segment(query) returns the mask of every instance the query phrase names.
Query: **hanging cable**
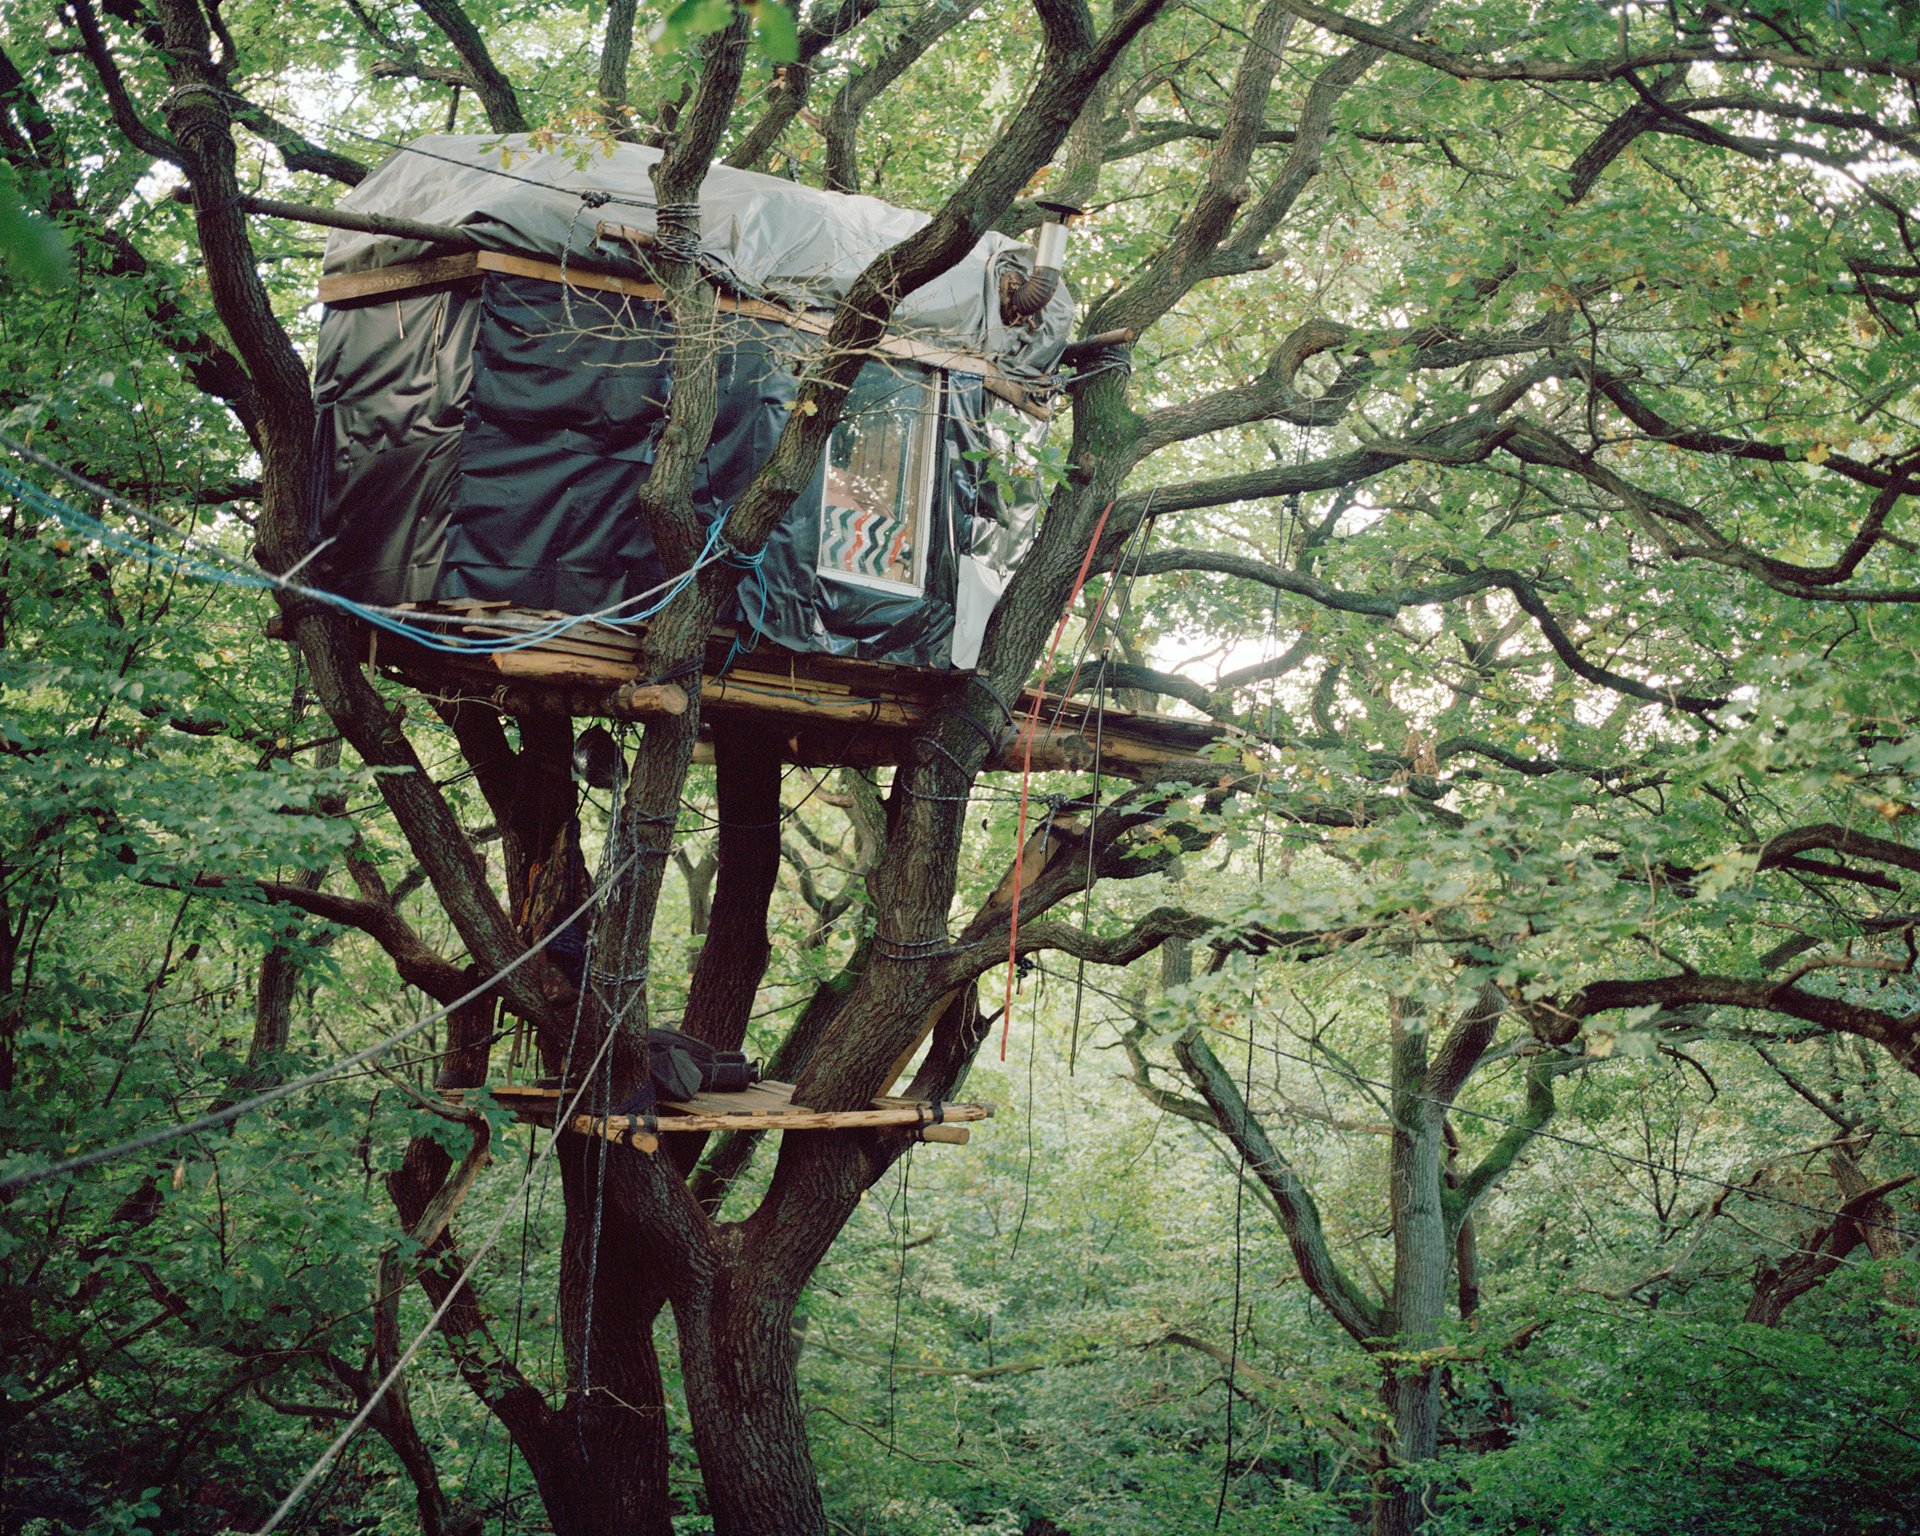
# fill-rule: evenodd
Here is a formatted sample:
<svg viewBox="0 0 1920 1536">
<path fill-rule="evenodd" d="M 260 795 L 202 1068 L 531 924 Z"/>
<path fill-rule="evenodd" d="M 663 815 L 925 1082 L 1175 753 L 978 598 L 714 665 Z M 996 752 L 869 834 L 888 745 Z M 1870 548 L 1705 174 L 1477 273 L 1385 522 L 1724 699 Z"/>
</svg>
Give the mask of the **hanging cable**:
<svg viewBox="0 0 1920 1536">
<path fill-rule="evenodd" d="M 1012 1013 L 1025 842 L 1033 739 L 1045 693 L 1044 683 L 1076 604 L 1114 504 L 1110 499 L 1098 518 L 1041 671 L 1042 688 L 1037 692 L 1027 718 L 1023 736 L 1022 787 L 1016 834 L 1008 954 L 1008 970 L 1003 1008 L 999 1060 L 1005 1061 Z"/>
<path fill-rule="evenodd" d="M 1103 648 L 1096 680 L 1095 744 L 1091 796 L 1093 809 L 1089 812 L 1085 836 L 1086 850 L 1082 897 L 1082 933 L 1091 938 L 1091 897 L 1095 876 L 1095 834 L 1098 827 L 1108 654 Z M 1074 1075 L 1083 1013 L 1086 958 L 1082 955 L 1077 957 L 1074 1008 L 1070 1037 L 1068 1066 L 1070 1079 Z"/>
<path fill-rule="evenodd" d="M 908 1142 L 901 1161 L 901 1177 L 897 1194 L 902 1218 L 899 1226 L 900 1244 L 893 1312 L 892 1336 L 889 1350 L 887 1383 L 888 1399 L 888 1428 L 887 1451 L 892 1456 L 896 1445 L 896 1401 L 897 1391 L 896 1368 L 901 1326 L 910 1229 L 910 1209 L 908 1197 L 914 1142 Z M 888 1210 L 888 1222 L 892 1226 L 892 1207 L 890 1203 Z"/>
<path fill-rule="evenodd" d="M 503 1205 L 486 1234 L 429 1318 L 378 1384 L 365 1403 L 316 1460 L 253 1536 L 268 1536 L 278 1528 L 348 1442 L 358 1433 L 465 1289 L 470 1278 L 497 1241 L 511 1215 L 514 1202 L 555 1149 L 587 1089 L 586 1082 L 555 1119 L 551 1135 L 523 1178 L 520 1185 Z M 590 1079 L 615 1038 L 615 1031 L 608 1030 L 586 1076 Z"/>
<path fill-rule="evenodd" d="M 0 487 L 75 532 L 129 557 L 155 562 L 197 578 L 237 588 L 280 592 L 321 603 L 430 650 L 453 654 L 496 655 L 534 648 L 592 622 L 618 627 L 643 623 L 668 606 L 706 567 L 727 557 L 723 515 L 709 528 L 704 549 L 688 569 L 628 598 L 594 611 L 526 624 L 495 614 L 488 622 L 516 632 L 506 637 L 452 636 L 441 628 L 420 622 L 418 612 L 363 602 L 292 579 L 325 545 L 315 547 L 286 574 L 277 575 L 246 564 L 174 525 L 165 518 L 41 454 L 1 431 L 0 445 L 180 544 L 178 553 L 148 539 L 125 533 L 1 467 Z"/>
<path fill-rule="evenodd" d="M 1035 1071 L 1037 1054 L 1038 1028 L 1030 1028 L 1028 1032 L 1028 1052 L 1025 1077 L 1025 1103 L 1022 1117 L 1025 1147 L 1022 1178 L 1022 1195 L 1010 1246 L 1010 1259 L 1017 1257 L 1031 1203 L 1032 1179 L 1035 1160 L 1034 1126 L 1035 1122 Z M 1040 983 L 1036 983 L 1035 1011 L 1037 1016 L 1041 1004 Z"/>
<path fill-rule="evenodd" d="M 499 970 L 451 1002 L 437 1008 L 402 1029 L 341 1060 L 208 1114 L 43 1166 L 0 1177 L 0 1196 L 20 1189 L 226 1125 L 255 1110 L 332 1079 L 419 1034 L 464 1005 L 488 993 L 547 947 L 557 933 L 600 901 L 609 887 L 605 884 L 590 894 L 558 928 L 520 953 Z"/>
<path fill-rule="evenodd" d="M 1115 567 L 1115 580 L 1124 575 L 1114 613 L 1114 627 L 1101 651 L 1096 689 L 1093 779 L 1086 840 L 1086 862 L 1083 877 L 1082 908 L 1082 931 L 1091 938 L 1091 895 L 1096 876 L 1094 836 L 1100 813 L 1100 779 L 1103 759 L 1107 672 L 1118 623 L 1124 618 L 1151 533 L 1155 488 L 1151 488 L 1134 534 L 1132 568 L 1127 571 L 1127 551 L 1124 546 Z M 1083 1010 L 1086 960 L 1083 954 L 1077 959 L 1075 1002 L 1069 1049 L 1069 1077 L 1074 1076 Z M 1094 625 L 1100 623 L 1115 585 L 1110 579 L 1088 632 L 1089 643 Z M 1065 701 L 1056 710 L 1056 725 Z M 1069 679 L 1069 692 L 1075 680 Z M 1076 664 L 1076 679 L 1081 663 Z"/>
<path fill-rule="evenodd" d="M 1241 1326 L 1240 1321 L 1243 1283 L 1244 1231 L 1243 1219 L 1247 1156 L 1244 1136 L 1238 1139 L 1239 1160 L 1235 1184 L 1233 1288 L 1229 1359 L 1225 1387 L 1226 1430 L 1220 1483 L 1213 1526 L 1216 1531 L 1221 1525 L 1232 1473 L 1235 1424 L 1234 1413 Z M 1243 1078 L 1242 1107 L 1249 1116 L 1253 1068 L 1253 1039 L 1249 1029 Z"/>
<path fill-rule="evenodd" d="M 522 1221 L 513 1332 L 510 1356 L 514 1369 L 519 1371 L 525 1297 L 528 1274 L 528 1253 L 532 1206 L 532 1178 L 535 1168 L 537 1130 L 529 1126 L 527 1170 L 521 1187 Z M 506 1450 L 500 1536 L 506 1536 L 512 1496 L 515 1442 L 509 1433 Z"/>
<path fill-rule="evenodd" d="M 600 1253 L 604 1228 L 607 1168 L 614 1145 L 601 1136 L 594 1146 L 594 1190 L 587 1262 L 587 1288 L 582 1331 L 581 1358 L 573 1418 L 575 1442 L 584 1465 L 592 1461 L 584 1435 L 584 1418 L 592 1389 L 592 1361 Z M 589 953 L 586 972 L 597 994 L 602 984 L 608 984 L 606 1033 L 610 1038 L 626 1031 L 628 1015 L 638 1007 L 644 1020 L 645 984 L 650 968 L 643 964 L 637 970 L 610 974 L 593 967 Z M 609 839 L 618 847 L 622 838 L 636 836 L 641 825 L 675 825 L 678 813 L 641 814 L 630 820 L 616 813 Z M 612 1062 L 609 1058 L 599 1076 L 599 1122 L 604 1128 L 613 1114 Z M 640 895 L 637 882 L 626 887 L 626 907 L 618 930 L 623 936 L 632 934 Z M 625 788 L 626 746 L 623 727 L 610 799 L 618 808 Z M 632 849 L 632 858 L 653 854 L 664 856 L 664 851 L 641 845 Z M 650 1070 L 650 1062 L 642 1061 L 642 1071 Z M 650 1110 L 644 1122 L 652 1126 Z"/>
</svg>

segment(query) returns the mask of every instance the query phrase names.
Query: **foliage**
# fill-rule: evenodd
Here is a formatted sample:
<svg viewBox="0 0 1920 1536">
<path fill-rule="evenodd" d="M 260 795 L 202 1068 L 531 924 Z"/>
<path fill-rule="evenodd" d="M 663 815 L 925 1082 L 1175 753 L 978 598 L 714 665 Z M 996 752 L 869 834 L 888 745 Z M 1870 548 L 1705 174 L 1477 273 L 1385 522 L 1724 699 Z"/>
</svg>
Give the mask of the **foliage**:
<svg viewBox="0 0 1920 1536">
<path fill-rule="evenodd" d="M 963 1090 L 999 1109 L 968 1147 L 876 1152 L 794 1314 L 807 1436 L 835 1527 L 882 1533 L 1196 1531 L 1229 1530 L 1331 1533 L 1374 1521 L 1410 1488 L 1428 1532 L 1911 1532 L 1920 1483 L 1914 1204 L 1920 1025 L 1914 951 L 1920 327 L 1912 5 L 1639 6 L 1473 1 L 1366 20 L 1287 2 L 1245 17 L 1170 5 L 1091 89 L 1058 155 L 984 214 L 1017 231 L 1050 193 L 1091 204 L 1071 259 L 1087 327 L 1137 333 L 1067 391 L 1050 435 L 986 470 L 1036 478 L 1051 504 L 1035 556 L 983 665 L 1009 689 L 1030 677 L 1098 517 L 1112 516 L 1073 634 L 1103 704 L 1202 713 L 1231 731 L 1220 753 L 1157 782 L 981 775 L 947 826 L 960 876 L 915 898 L 966 939 L 953 983 L 997 1007 L 1009 933 L 988 899 L 1014 859 L 1019 802 L 1105 877 L 1083 908 L 1077 881 L 1036 884 L 1007 1062 L 986 1047 Z M 364 913 L 380 907 L 456 979 L 490 968 L 456 897 L 526 917 L 511 812 L 456 725 L 384 680 L 374 704 L 475 850 L 476 888 L 432 890 L 423 843 L 315 667 L 269 633 L 259 591 L 190 581 L 123 509 L 10 459 L 117 535 L 96 540 L 16 498 L 0 510 L 0 1177 L 192 1118 L 381 1039 L 427 1011 Z M 387 1189 L 412 1158 L 460 1159 L 479 1130 L 431 1100 L 452 1022 L 385 1061 L 161 1149 L 6 1193 L 0 1215 L 0 1530 L 42 1535 L 255 1529 L 426 1322 L 433 1272 Z M 937 212 L 1015 124 L 1070 5 L 789 6 L 706 0 L 644 8 L 617 70 L 604 6 L 315 4 L 207 6 L 245 190 L 325 202 L 416 132 L 522 126 L 571 143 L 693 132 L 716 61 L 737 45 L 745 83 L 722 104 L 719 148 L 771 126 L 756 167 Z M 239 562 L 285 531 L 259 357 L 218 284 L 242 267 L 293 344 L 311 347 L 317 238 L 298 224 L 252 219 L 250 261 L 220 264 L 175 186 L 182 49 L 157 46 L 164 5 L 81 3 L 0 21 L 0 427 Z M 491 1109 L 492 1161 L 458 1212 L 458 1241 L 503 1225 L 471 1288 L 499 1355 L 476 1373 L 462 1332 L 433 1342 L 309 1507 L 321 1530 L 542 1529 L 559 1520 L 481 1393 L 516 1372 L 559 1423 L 595 1393 L 580 1364 L 582 1233 L 635 1211 Z M 770 1058 L 803 1012 L 914 1022 L 945 989 L 874 962 L 873 933 L 947 843 L 914 841 L 915 810 L 954 799 L 931 746 L 882 771 L 787 772 L 769 962 L 741 1029 Z M 643 950 L 658 1016 L 689 1009 L 713 893 L 718 786 L 704 767 L 670 784 L 677 857 Z M 659 1345 L 673 1527 L 721 1524 L 675 1330 L 698 1319 L 647 1294 L 599 1315 Z M 767 1148 L 723 1194 L 730 1221 L 825 1173 Z M 580 863 L 597 868 L 622 811 L 583 796 Z M 563 1008 L 529 1027 L 573 1046 L 604 1021 Z M 1394 1415 L 1411 1385 L 1432 1389 L 1431 1445 Z M 488 1014 L 497 1081 L 514 1023 Z M 1344 1327 L 1338 1274 L 1371 1323 Z M 1422 1148 L 1434 1202 L 1409 1194 Z"/>
</svg>

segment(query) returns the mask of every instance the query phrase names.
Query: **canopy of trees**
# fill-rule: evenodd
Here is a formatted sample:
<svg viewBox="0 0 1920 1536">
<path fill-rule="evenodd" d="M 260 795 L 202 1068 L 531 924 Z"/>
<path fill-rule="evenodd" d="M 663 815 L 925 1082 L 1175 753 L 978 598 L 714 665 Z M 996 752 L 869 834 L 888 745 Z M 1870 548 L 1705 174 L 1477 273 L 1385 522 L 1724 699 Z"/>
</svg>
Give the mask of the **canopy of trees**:
<svg viewBox="0 0 1920 1536">
<path fill-rule="evenodd" d="M 0 1124 L 0 1528 L 5 1531 L 836 1532 L 1909 1532 L 1920 1500 L 1920 838 L 1920 12 L 1910 0 L 1624 3 L 990 0 L 517 4 L 506 0 L 64 0 L 0 18 Z M 931 221 L 856 282 L 728 536 L 749 559 L 810 476 L 889 309 L 992 230 L 1031 230 L 1040 198 L 1088 207 L 1068 262 L 1084 337 L 1044 444 L 994 470 L 1037 482 L 1048 509 L 965 688 L 893 766 L 795 768 L 768 733 L 702 727 L 699 706 L 626 734 L 616 794 L 575 782 L 572 720 L 411 693 L 366 672 L 363 640 L 339 610 L 267 580 L 309 554 L 317 233 L 248 199 L 327 205 L 402 141 L 445 128 L 660 146 L 659 201 L 685 203 L 715 159 L 924 210 Z M 762 1056 L 806 1105 L 848 1110 L 908 1073 L 915 1095 L 999 1106 L 964 1151 L 870 1130 L 674 1138 L 655 1156 L 519 1126 L 480 1085 L 548 1073 L 603 1108 L 639 1083 L 649 1022 Z M 1148 778 L 982 770 L 1020 727 L 1005 703 L 1032 681 L 1103 705 L 1198 714 L 1226 727 L 1219 752 Z M 714 288 L 666 247 L 658 265 L 676 335 L 670 423 L 632 510 L 683 570 L 702 547 L 691 491 L 715 412 Z M 642 675 L 681 675 L 743 571 L 711 562 L 645 631 Z M 593 924 L 586 986 L 541 946 L 582 900 Z"/>
</svg>

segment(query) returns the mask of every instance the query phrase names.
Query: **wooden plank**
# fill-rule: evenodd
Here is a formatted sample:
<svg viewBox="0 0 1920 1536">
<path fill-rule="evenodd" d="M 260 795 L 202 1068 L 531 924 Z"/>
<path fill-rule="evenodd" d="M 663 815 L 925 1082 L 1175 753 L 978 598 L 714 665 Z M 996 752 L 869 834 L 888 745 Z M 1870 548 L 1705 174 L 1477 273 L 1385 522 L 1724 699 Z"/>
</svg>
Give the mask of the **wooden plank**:
<svg viewBox="0 0 1920 1536">
<path fill-rule="evenodd" d="M 659 1115 L 654 1128 L 661 1133 L 753 1129 L 805 1130 L 862 1129 L 914 1126 L 934 1123 L 914 1109 L 895 1108 L 840 1111 L 819 1111 L 791 1106 L 784 1110 L 753 1114 L 676 1113 Z M 942 1123 L 972 1122 L 991 1118 L 991 1107 L 977 1104 L 947 1104 Z M 645 1122 L 638 1116 L 611 1116 L 606 1122 L 606 1134 L 618 1129 L 642 1128 Z M 598 1130 L 599 1117 L 576 1116 L 575 1129 Z"/>
<path fill-rule="evenodd" d="M 788 675 L 748 670 L 737 666 L 725 676 L 727 681 L 816 696 L 849 696 L 853 691 L 849 684 L 821 679 L 799 677 L 797 673 Z"/>
<path fill-rule="evenodd" d="M 464 252 L 458 254 L 367 270 L 322 277 L 318 285 L 318 299 L 324 304 L 335 304 L 376 297 L 393 296 L 415 289 L 434 286 L 473 277 L 480 271 L 480 253 Z"/>
<path fill-rule="evenodd" d="M 963 685 L 965 675 L 799 653 L 763 644 L 730 673 L 703 678 L 702 705 L 715 716 L 765 719 L 792 737 L 785 750 L 797 761 L 833 763 L 858 759 L 860 763 L 897 763 L 904 746 L 900 735 L 933 720 Z M 494 695 L 503 706 L 513 701 L 501 686 L 557 690 L 544 707 L 565 703 L 571 712 L 622 719 L 670 709 L 666 697 L 618 705 L 621 689 L 646 686 L 638 683 L 638 639 L 621 631 L 589 623 L 564 636 L 508 652 L 434 653 L 394 636 L 369 637 L 369 663 L 393 669 L 430 693 L 451 688 Z M 1089 772 L 1097 761 L 1103 773 L 1137 779 L 1175 770 L 1207 783 L 1229 769 L 1203 755 L 1237 733 L 1211 722 L 1109 708 L 1026 689 L 986 766 L 994 771 L 1018 771 L 1028 764 L 1026 721 L 1038 705 L 1040 722 L 1030 743 L 1033 770 Z M 440 618 L 447 633 L 506 638 L 525 633 L 533 611 L 441 613 L 422 609 L 422 622 Z"/>
<path fill-rule="evenodd" d="M 792 1085 L 759 1083 L 735 1093 L 702 1093 L 681 1101 L 673 1101 L 670 1107 L 676 1111 L 711 1114 L 763 1114 L 784 1112 L 792 1106 Z"/>
<path fill-rule="evenodd" d="M 612 292 L 655 302 L 664 299 L 664 290 L 652 282 L 597 270 L 570 258 L 564 273 L 559 263 L 505 252 L 483 251 L 477 257 L 480 270 L 534 278 L 589 291 Z"/>
<path fill-rule="evenodd" d="M 929 1128 L 984 1120 L 993 1116 L 991 1105 L 955 1102 L 939 1105 L 890 1096 L 876 1097 L 867 1110 L 821 1111 L 791 1104 L 793 1084 L 767 1080 L 734 1094 L 708 1093 L 683 1101 L 662 1101 L 656 1127 L 659 1132 L 755 1129 L 821 1129 L 923 1125 Z M 490 1085 L 492 1096 L 505 1107 L 551 1120 L 562 1090 L 556 1087 L 504 1085 Z M 641 1116 L 612 1116 L 603 1125 L 599 1116 L 575 1115 L 574 1128 L 614 1137 L 615 1132 L 643 1127 Z M 449 1098 L 461 1098 L 462 1089 L 444 1090 Z M 937 1107 L 941 1118 L 932 1118 Z"/>
<path fill-rule="evenodd" d="M 639 1127 L 618 1122 L 603 1126 L 589 1116 L 576 1116 L 574 1129 L 586 1134 L 598 1134 L 610 1141 L 650 1155 L 658 1150 L 658 1137 Z M 552 1126 L 557 1106 L 551 1099 L 537 1100 L 516 1096 L 504 1088 L 495 1091 L 495 1098 L 521 1121 L 544 1127 Z M 457 1099 L 460 1095 L 458 1090 L 444 1090 L 449 1096 Z"/>
<path fill-rule="evenodd" d="M 486 657 L 495 671 L 505 678 L 556 682 L 589 681 L 616 684 L 637 680 L 637 667 L 630 662 L 582 656 L 555 656 L 528 649 L 492 653 Z"/>
</svg>

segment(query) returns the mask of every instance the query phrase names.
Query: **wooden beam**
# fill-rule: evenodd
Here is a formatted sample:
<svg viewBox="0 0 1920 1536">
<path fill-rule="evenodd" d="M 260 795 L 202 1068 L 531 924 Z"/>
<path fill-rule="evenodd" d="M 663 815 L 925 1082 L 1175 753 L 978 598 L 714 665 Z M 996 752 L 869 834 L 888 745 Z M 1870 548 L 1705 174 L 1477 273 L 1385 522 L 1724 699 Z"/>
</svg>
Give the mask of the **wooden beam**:
<svg viewBox="0 0 1920 1536">
<path fill-rule="evenodd" d="M 472 253 L 462 253 L 399 266 L 391 266 L 322 277 L 317 287 L 321 303 L 336 304 L 365 299 L 393 297 L 402 294 L 475 278 L 479 270 L 478 258 Z"/>
<path fill-rule="evenodd" d="M 975 1103 L 931 1103 L 884 1095 L 874 1098 L 867 1109 L 839 1111 L 816 1110 L 792 1104 L 793 1084 L 765 1080 L 737 1093 L 704 1093 L 683 1101 L 663 1101 L 651 1129 L 641 1116 L 574 1115 L 571 1125 L 578 1131 L 620 1139 L 633 1131 L 647 1136 L 674 1131 L 883 1128 L 935 1131 L 992 1117 L 992 1106 Z M 504 1106 L 550 1124 L 562 1091 L 556 1087 L 495 1085 L 488 1090 Z M 460 1090 L 446 1090 L 448 1098 L 460 1099 Z"/>
<path fill-rule="evenodd" d="M 531 683 L 508 685 L 494 691 L 490 699 L 502 712 L 516 717 L 544 713 L 638 721 L 684 715 L 690 702 L 685 691 L 677 685 L 628 682 L 614 689 L 547 686 Z"/>
<path fill-rule="evenodd" d="M 332 221 L 340 227 L 417 239 L 431 239 L 438 230 L 469 251 L 464 258 L 439 258 L 323 277 L 317 291 L 321 303 L 338 303 L 370 297 L 390 297 L 412 289 L 434 286 L 484 271 L 527 277 L 590 292 L 608 292 L 649 302 L 662 302 L 665 292 L 652 281 L 608 271 L 589 261 L 571 257 L 564 270 L 556 261 L 478 248 L 471 236 L 449 227 L 345 213 Z M 1033 393 L 1025 382 L 1002 374 L 989 359 L 940 347 L 904 336 L 886 335 L 871 347 L 872 354 L 934 369 L 978 374 L 989 392 L 1035 419 L 1051 419 L 1051 403 Z M 720 311 L 775 322 L 810 336 L 823 337 L 830 331 L 832 312 L 793 310 L 759 300 L 722 293 L 716 299 Z M 448 264 L 461 259 L 470 264 L 458 268 Z M 273 205 L 290 210 L 302 205 Z"/>
<path fill-rule="evenodd" d="M 471 233 L 453 226 L 389 215 L 363 213 L 350 209 L 298 203 L 244 194 L 235 200 L 240 210 L 251 215 L 276 218 L 328 228 L 452 246 L 465 251 L 478 251 L 481 245 Z M 191 186 L 181 185 L 172 194 L 176 200 L 190 204 L 194 200 Z"/>
</svg>

